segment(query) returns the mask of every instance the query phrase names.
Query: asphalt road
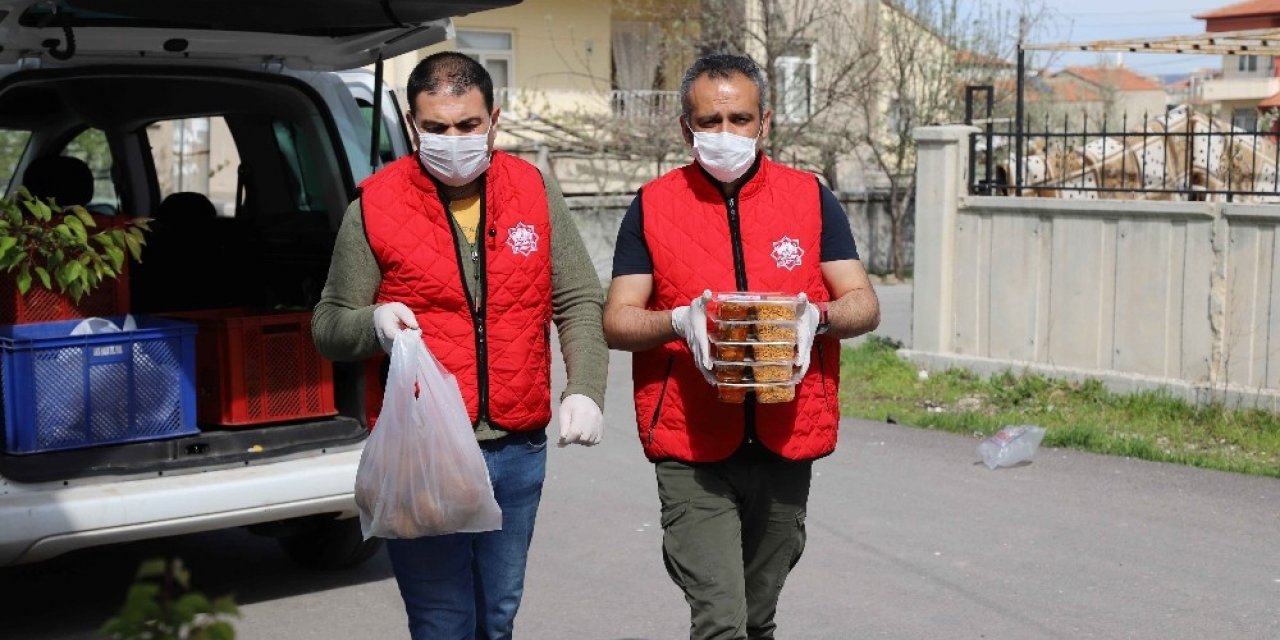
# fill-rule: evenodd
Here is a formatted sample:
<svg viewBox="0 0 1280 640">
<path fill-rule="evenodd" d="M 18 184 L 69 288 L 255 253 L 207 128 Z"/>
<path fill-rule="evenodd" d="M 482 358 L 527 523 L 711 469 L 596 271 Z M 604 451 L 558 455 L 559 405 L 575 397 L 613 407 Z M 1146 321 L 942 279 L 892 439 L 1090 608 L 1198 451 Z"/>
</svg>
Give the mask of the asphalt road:
<svg viewBox="0 0 1280 640">
<path fill-rule="evenodd" d="M 787 583 L 778 617 L 780 637 L 802 639 L 897 638 L 1045 638 L 1280 639 L 1280 481 L 1042 447 L 1028 466 L 990 471 L 979 463 L 974 438 L 881 423 L 847 420 L 836 453 L 816 464 L 805 555 Z M 654 478 L 635 437 L 627 354 L 613 353 L 605 441 L 596 448 L 553 448 L 516 637 L 528 640 L 654 640 L 687 637 L 687 607 L 662 568 Z M 227 531 L 81 551 L 35 565 L 0 570 L 0 639 L 88 638 L 118 605 L 139 558 L 176 553 L 190 564 L 197 587 L 212 596 L 234 591 L 244 616 L 237 626 L 241 639 L 405 638 L 403 610 L 384 554 L 354 571 L 315 573 L 292 567 L 272 542 L 240 531 Z M 907 342 L 898 314 L 886 308 L 885 334 Z M 909 305 L 910 287 L 882 289 L 887 308 L 895 294 Z"/>
</svg>

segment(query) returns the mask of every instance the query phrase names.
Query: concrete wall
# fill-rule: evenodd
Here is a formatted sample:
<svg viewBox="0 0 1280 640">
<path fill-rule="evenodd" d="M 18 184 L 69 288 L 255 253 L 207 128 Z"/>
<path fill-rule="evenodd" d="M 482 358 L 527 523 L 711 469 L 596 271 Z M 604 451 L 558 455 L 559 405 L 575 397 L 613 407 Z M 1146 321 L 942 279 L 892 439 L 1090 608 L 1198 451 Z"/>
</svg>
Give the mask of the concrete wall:
<svg viewBox="0 0 1280 640">
<path fill-rule="evenodd" d="M 611 276 L 612 262 L 617 233 L 622 219 L 633 198 L 632 196 L 609 196 L 597 197 L 579 196 L 567 198 L 569 208 L 587 247 L 602 282 L 608 282 Z M 842 194 L 841 199 L 846 211 L 863 262 L 870 273 L 882 273 L 889 272 L 890 230 L 886 199 L 883 194 Z M 912 256 L 911 238 L 913 230 L 909 219 L 905 236 L 908 238 L 907 255 Z"/>
<path fill-rule="evenodd" d="M 935 127 L 918 130 L 921 176 L 917 194 L 917 229 L 912 358 L 933 367 L 964 366 L 986 373 L 1024 369 L 1073 378 L 1098 377 L 1114 388 L 1129 390 L 1162 387 L 1195 401 L 1217 400 L 1280 409 L 1280 252 L 1276 233 L 1280 218 L 1276 207 L 1206 203 L 1031 199 L 965 196 L 966 127 Z"/>
</svg>

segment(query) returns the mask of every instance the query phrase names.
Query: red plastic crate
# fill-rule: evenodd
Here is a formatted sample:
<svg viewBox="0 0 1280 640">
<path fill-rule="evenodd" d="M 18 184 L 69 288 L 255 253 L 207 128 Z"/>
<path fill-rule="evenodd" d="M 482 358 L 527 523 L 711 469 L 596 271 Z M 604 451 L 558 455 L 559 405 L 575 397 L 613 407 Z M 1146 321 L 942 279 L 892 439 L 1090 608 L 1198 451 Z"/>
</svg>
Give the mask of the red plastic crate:
<svg viewBox="0 0 1280 640">
<path fill-rule="evenodd" d="M 75 303 L 69 297 L 34 284 L 25 296 L 19 294 L 16 282 L 12 276 L 0 277 L 0 324 L 20 324 L 57 321 L 89 317 L 102 317 L 128 314 L 130 309 L 129 270 L 130 257 L 125 260 L 123 270 L 119 277 L 106 280 L 91 293 L 82 297 L 79 303 Z M 124 226 L 130 218 L 119 216 L 93 215 L 99 230 Z"/>
<path fill-rule="evenodd" d="M 199 329 L 196 342 L 197 410 L 199 423 L 236 427 L 335 415 L 332 365 L 318 353 L 311 338 L 311 312 L 257 312 L 245 309 L 217 309 L 163 314 L 196 323 Z"/>
</svg>

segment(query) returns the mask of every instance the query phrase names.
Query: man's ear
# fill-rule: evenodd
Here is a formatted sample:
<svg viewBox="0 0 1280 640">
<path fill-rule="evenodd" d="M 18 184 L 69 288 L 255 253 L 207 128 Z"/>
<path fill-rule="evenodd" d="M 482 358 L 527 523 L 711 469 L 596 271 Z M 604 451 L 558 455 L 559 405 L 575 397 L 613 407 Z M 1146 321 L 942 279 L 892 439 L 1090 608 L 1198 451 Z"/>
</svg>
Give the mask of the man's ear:
<svg viewBox="0 0 1280 640">
<path fill-rule="evenodd" d="M 490 129 L 488 133 L 488 143 L 491 150 L 496 144 L 496 135 L 499 128 L 499 123 L 500 107 L 495 105 L 491 114 L 491 122 Z"/>
<path fill-rule="evenodd" d="M 766 109 L 762 117 L 762 127 L 760 137 L 761 140 L 767 139 L 771 129 L 772 117 L 772 110 Z"/>
</svg>

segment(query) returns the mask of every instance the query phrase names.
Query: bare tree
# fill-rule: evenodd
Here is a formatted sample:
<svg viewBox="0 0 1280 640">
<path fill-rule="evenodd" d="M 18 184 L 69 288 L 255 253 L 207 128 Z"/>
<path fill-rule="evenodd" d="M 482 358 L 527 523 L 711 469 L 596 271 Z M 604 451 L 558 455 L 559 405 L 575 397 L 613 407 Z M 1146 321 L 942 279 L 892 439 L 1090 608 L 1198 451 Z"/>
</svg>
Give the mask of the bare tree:
<svg viewBox="0 0 1280 640">
<path fill-rule="evenodd" d="M 675 96 L 683 72 L 697 55 L 722 51 L 749 55 L 761 66 L 769 80 L 766 107 L 774 113 L 772 132 L 765 146 L 770 156 L 822 175 L 833 188 L 839 188 L 838 160 L 848 152 L 847 143 L 858 123 L 855 101 L 865 96 L 874 61 L 867 12 L 879 0 L 708 0 L 680 5 L 654 0 L 624 0 L 614 4 L 613 91 L 609 104 L 542 112 L 536 115 L 542 126 L 556 130 L 563 143 L 557 150 L 561 154 L 588 155 L 632 175 L 611 176 L 614 185 L 621 178 L 648 179 L 673 163 L 687 161 L 688 153 L 676 122 L 681 106 Z"/>
<path fill-rule="evenodd" d="M 917 180 L 914 129 L 921 126 L 960 121 L 963 110 L 964 84 L 990 84 L 1007 97 L 1017 82 L 1012 62 L 1018 43 L 1024 39 L 1033 25 L 1048 20 L 1048 10 L 1024 0 L 1016 13 L 979 4 L 964 11 L 956 0 L 904 0 L 900 2 L 884 2 L 876 15 L 877 61 L 867 93 L 859 101 L 861 121 L 856 142 L 861 155 L 887 191 L 892 240 L 890 266 L 895 275 L 904 277 L 906 268 L 905 222 L 913 207 Z"/>
</svg>

